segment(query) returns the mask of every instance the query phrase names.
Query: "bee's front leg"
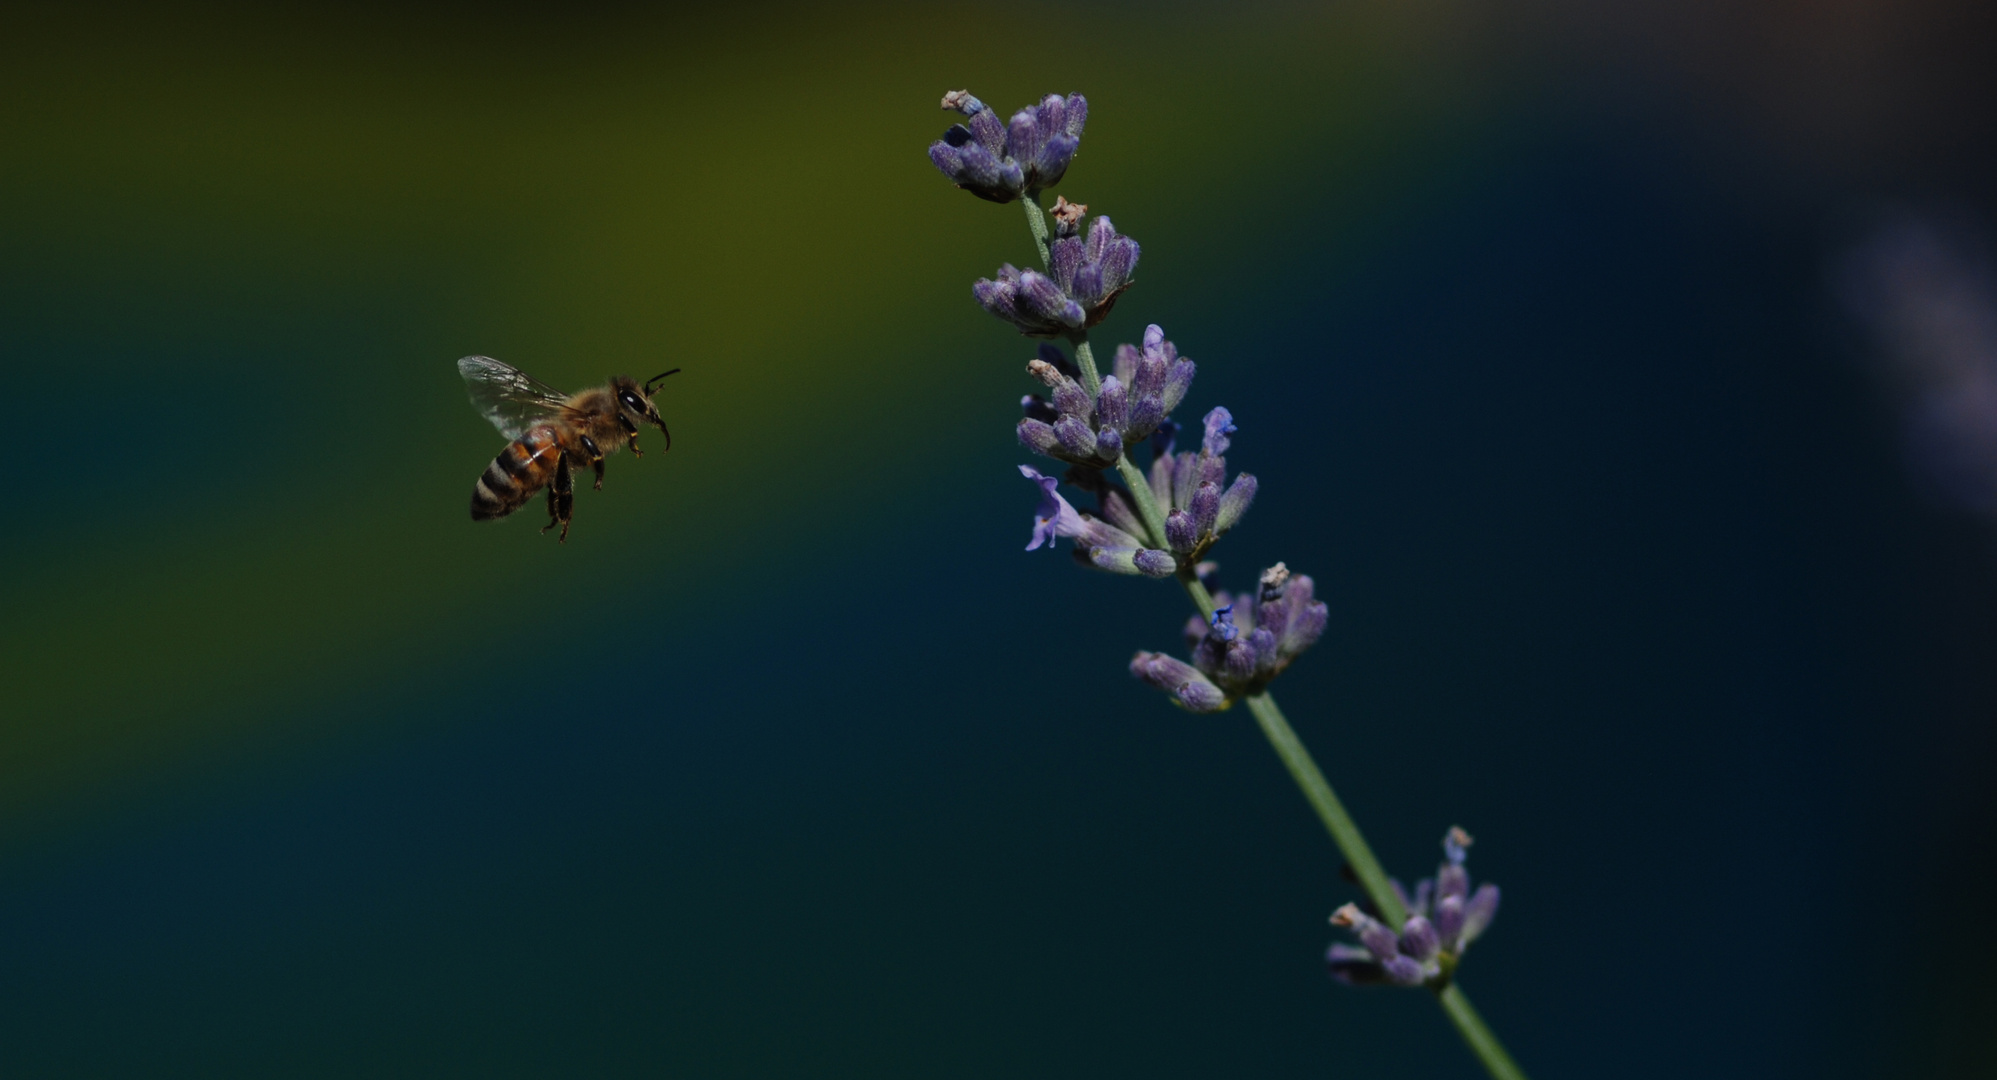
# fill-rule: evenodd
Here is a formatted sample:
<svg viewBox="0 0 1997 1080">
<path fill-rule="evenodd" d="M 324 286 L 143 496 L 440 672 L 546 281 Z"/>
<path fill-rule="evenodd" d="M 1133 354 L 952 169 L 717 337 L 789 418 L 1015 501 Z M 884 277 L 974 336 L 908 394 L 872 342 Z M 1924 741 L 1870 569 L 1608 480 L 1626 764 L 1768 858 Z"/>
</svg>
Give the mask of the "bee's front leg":
<svg viewBox="0 0 1997 1080">
<path fill-rule="evenodd" d="M 634 458 L 642 458 L 643 454 L 637 443 L 637 434 L 634 432 L 628 436 L 628 444 Z"/>
<path fill-rule="evenodd" d="M 593 466 L 595 475 L 594 490 L 598 491 L 602 490 L 605 467 L 604 459 L 600 457 L 593 462 Z"/>
</svg>

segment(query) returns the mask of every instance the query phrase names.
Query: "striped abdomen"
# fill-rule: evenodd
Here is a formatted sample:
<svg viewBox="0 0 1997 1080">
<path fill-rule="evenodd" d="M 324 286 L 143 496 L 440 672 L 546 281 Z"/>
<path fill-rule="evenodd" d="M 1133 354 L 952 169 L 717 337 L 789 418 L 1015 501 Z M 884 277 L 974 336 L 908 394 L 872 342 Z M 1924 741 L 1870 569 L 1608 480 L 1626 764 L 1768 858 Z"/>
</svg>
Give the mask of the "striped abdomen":
<svg viewBox="0 0 1997 1080">
<path fill-rule="evenodd" d="M 475 486 L 471 504 L 471 515 L 474 520 L 486 520 L 504 517 L 521 507 L 538 491 L 553 479 L 562 450 L 557 432 L 552 426 L 542 425 L 533 428 L 505 447 L 489 465 Z"/>
</svg>

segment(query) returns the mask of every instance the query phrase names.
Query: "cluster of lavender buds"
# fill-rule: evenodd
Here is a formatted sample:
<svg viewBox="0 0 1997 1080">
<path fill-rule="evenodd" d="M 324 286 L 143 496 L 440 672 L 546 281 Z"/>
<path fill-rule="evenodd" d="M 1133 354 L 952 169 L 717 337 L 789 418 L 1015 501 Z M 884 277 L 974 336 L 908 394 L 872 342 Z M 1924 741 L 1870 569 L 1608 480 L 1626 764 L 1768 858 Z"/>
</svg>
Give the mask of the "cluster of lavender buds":
<svg viewBox="0 0 1997 1080">
<path fill-rule="evenodd" d="M 1108 316 L 1120 295 L 1131 285 L 1130 276 L 1141 252 L 1138 243 L 1117 232 L 1108 216 L 1097 217 L 1082 236 L 1079 223 L 1087 207 L 1061 200 L 1055 210 L 1056 238 L 1049 247 L 1049 272 L 1045 274 L 1004 264 L 998 270 L 998 280 L 981 279 L 973 285 L 973 296 L 988 312 L 1007 321 L 1028 336 L 1053 338 L 1094 326 Z"/>
<path fill-rule="evenodd" d="M 1127 446 L 1134 447 L 1160 430 L 1188 390 L 1196 370 L 1192 360 L 1180 358 L 1157 324 L 1146 328 L 1142 352 L 1125 343 L 1117 348 L 1114 373 L 1102 380 L 1099 392 L 1092 399 L 1080 384 L 1081 373 L 1062 351 L 1051 345 L 1041 345 L 1038 357 L 1028 364 L 1027 371 L 1050 391 L 1051 400 L 1035 393 L 1021 399 L 1024 417 L 1016 427 L 1020 443 L 1035 452 L 1073 464 L 1098 469 L 1112 466 Z"/>
<path fill-rule="evenodd" d="M 1211 618 L 1190 617 L 1184 636 L 1195 660 L 1190 664 L 1165 654 L 1139 651 L 1130 663 L 1131 674 L 1173 695 L 1176 702 L 1193 713 L 1220 712 L 1242 697 L 1262 692 L 1269 682 L 1321 636 L 1328 617 L 1327 605 L 1314 599 L 1314 584 L 1308 576 L 1291 574 L 1284 564 L 1278 563 L 1264 572 L 1252 605 L 1223 591 L 1215 594 L 1216 608 Z"/>
<path fill-rule="evenodd" d="M 965 89 L 944 94 L 941 108 L 963 114 L 967 124 L 953 125 L 928 151 L 935 166 L 958 186 L 992 202 L 1007 203 L 1025 194 L 1036 193 L 1060 182 L 1078 148 L 1087 113 L 1087 101 L 1080 95 L 1047 95 L 1039 105 L 1018 110 L 1007 125 L 1002 125 L 993 111 Z"/>
<path fill-rule="evenodd" d="M 1217 406 L 1204 417 L 1202 446 L 1198 452 L 1173 453 L 1170 437 L 1154 440 L 1155 455 L 1149 474 L 1149 485 L 1156 502 L 1165 513 L 1164 522 L 1167 544 L 1185 566 L 1195 566 L 1221 536 L 1239 523 L 1260 488 L 1254 475 L 1243 472 L 1223 488 L 1226 466 L 1225 453 L 1237 428 L 1228 409 Z"/>
<path fill-rule="evenodd" d="M 1326 954 L 1332 975 L 1351 985 L 1441 985 L 1448 980 L 1466 947 L 1488 927 L 1495 915 L 1500 897 L 1498 886 L 1487 882 L 1471 894 L 1464 860 L 1472 838 L 1461 827 L 1452 827 L 1442 841 L 1446 857 L 1435 878 L 1420 880 L 1411 898 L 1396 879 L 1390 883 L 1409 914 L 1399 934 L 1354 904 L 1347 903 L 1331 915 L 1332 925 L 1350 929 L 1363 945 L 1332 944 Z"/>
</svg>

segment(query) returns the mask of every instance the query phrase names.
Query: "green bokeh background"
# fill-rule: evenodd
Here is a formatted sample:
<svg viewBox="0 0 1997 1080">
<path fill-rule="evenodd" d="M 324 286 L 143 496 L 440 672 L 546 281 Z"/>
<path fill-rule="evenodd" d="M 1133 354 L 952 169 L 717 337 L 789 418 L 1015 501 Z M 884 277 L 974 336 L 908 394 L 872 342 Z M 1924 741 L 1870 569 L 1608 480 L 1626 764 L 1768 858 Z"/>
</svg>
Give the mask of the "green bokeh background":
<svg viewBox="0 0 1997 1080">
<path fill-rule="evenodd" d="M 1092 115 L 1066 194 L 1144 244 L 1138 281 L 1098 340 L 1127 341 L 1158 320 L 1202 367 L 1184 419 L 1224 401 L 1244 425 L 1232 458 L 1263 478 L 1263 499 L 1220 556 L 1235 574 L 1280 558 L 1317 576 L 1334 625 L 1280 694 L 1392 870 L 1421 873 L 1451 821 L 1482 836 L 1472 868 L 1504 882 L 1508 906 L 1463 981 L 1533 1075 L 1977 1075 L 1992 1060 L 1979 941 L 1912 956 L 1872 931 L 1958 918 L 1963 884 L 1997 880 L 1984 843 L 1996 586 L 1983 529 L 1922 504 L 1899 475 L 1892 422 L 1825 287 L 1824 261 L 1851 209 L 1912 191 L 1992 208 L 1978 23 L 1943 3 L 1853 13 L 1382 5 L 458 9 L 20 8 L 0 23 L 0 344 L 19 477 L 0 554 L 0 1073 L 24 1075 L 1475 1075 L 1475 1065 L 1420 995 L 1348 991 L 1323 974 L 1324 915 L 1350 896 L 1328 844 L 1245 717 L 1187 718 L 1122 674 L 1130 651 L 1174 644 L 1182 599 L 1020 551 L 1032 503 L 1011 434 L 1029 344 L 975 309 L 968 283 L 1031 254 L 1019 213 L 952 192 L 922 157 L 953 87 L 1007 110 L 1049 90 L 1085 92 Z M 662 397 L 675 448 L 612 459 L 604 492 L 580 492 L 569 543 L 538 534 L 538 507 L 494 527 L 466 521 L 469 487 L 500 441 L 465 402 L 454 359 L 492 354 L 563 388 L 682 366 Z"/>
<path fill-rule="evenodd" d="M 68 415 L 47 465 L 75 487 L 12 542 L 4 658 L 22 718 L 3 732 L 8 832 L 239 740 L 320 740 L 281 707 L 406 674 L 447 654 L 513 653 L 527 667 L 558 638 L 639 632 L 659 608 L 712 602 L 712 582 L 839 568 L 842 545 L 796 523 L 950 481 L 980 405 L 1005 400 L 1017 346 L 965 314 L 964 282 L 1024 250 L 1019 220 L 937 197 L 933 176 L 906 164 L 941 118 L 926 100 L 955 79 L 1005 101 L 1076 76 L 1060 54 L 1030 47 L 1060 17 L 1124 41 L 1089 64 L 1090 91 L 1110 136 L 1089 145 L 1090 182 L 1179 257 L 1147 268 L 1147 292 L 1183 294 L 1202 258 L 1241 258 L 1287 201 L 1334 198 L 1370 216 L 1396 161 L 1428 151 L 1446 117 L 1440 102 L 1379 99 L 1393 71 L 1355 44 L 1346 19 L 1268 11 L 1255 20 L 1187 11 L 1137 21 L 1120 12 L 1023 14 L 1009 33 L 977 13 L 884 8 L 864 15 L 787 8 L 738 13 L 460 18 L 310 15 L 45 17 L 9 58 L 7 346 L 16 386 Z M 683 364 L 666 406 L 679 444 L 673 459 L 618 460 L 605 498 L 585 501 L 577 542 L 559 550 L 519 523 L 471 533 L 456 504 L 496 444 L 459 398 L 452 358 L 494 354 L 562 387 Z M 619 610 L 618 593 L 642 593 L 649 612 Z M 1198 147 L 1161 161 L 1160 145 Z"/>
</svg>

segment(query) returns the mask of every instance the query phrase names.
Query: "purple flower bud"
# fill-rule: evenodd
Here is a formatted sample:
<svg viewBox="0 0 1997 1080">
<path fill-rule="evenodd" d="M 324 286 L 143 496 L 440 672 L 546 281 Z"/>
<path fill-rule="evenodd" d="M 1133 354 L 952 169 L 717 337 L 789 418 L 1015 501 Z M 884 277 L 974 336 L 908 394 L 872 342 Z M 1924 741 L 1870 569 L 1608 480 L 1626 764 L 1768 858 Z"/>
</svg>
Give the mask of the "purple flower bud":
<svg viewBox="0 0 1997 1080">
<path fill-rule="evenodd" d="M 1460 899 L 1468 895 L 1468 872 L 1459 864 L 1445 864 L 1439 868 L 1437 876 L 1437 890 L 1439 899 L 1454 897 Z"/>
<path fill-rule="evenodd" d="M 1141 358 L 1140 351 L 1125 342 L 1117 346 L 1114 353 L 1113 372 L 1120 381 L 1133 388 L 1133 397 L 1138 393 L 1134 383 Z"/>
<path fill-rule="evenodd" d="M 1216 407 L 1208 413 L 1204 419 L 1204 435 L 1202 447 L 1206 453 L 1217 457 L 1225 454 L 1230 446 L 1229 436 L 1238 430 L 1232 419 L 1230 412 L 1223 407 Z"/>
<path fill-rule="evenodd" d="M 1327 606 L 1314 600 L 1314 582 L 1306 575 L 1291 575 L 1278 599 L 1258 605 L 1258 621 L 1272 630 L 1279 638 L 1279 651 L 1286 660 L 1293 658 L 1309 648 L 1321 636 L 1328 618 Z"/>
<path fill-rule="evenodd" d="M 1063 376 L 1060 383 L 1054 387 L 1052 405 L 1059 414 L 1088 422 L 1094 412 L 1093 404 L 1084 389 L 1076 382 Z"/>
<path fill-rule="evenodd" d="M 1182 509 L 1172 509 L 1166 517 L 1165 524 L 1168 543 L 1172 550 L 1180 554 L 1190 554 L 1197 545 L 1199 535 L 1197 527 L 1191 514 Z"/>
<path fill-rule="evenodd" d="M 1052 425 L 1052 430 L 1063 451 L 1074 460 L 1089 461 L 1095 457 L 1096 443 L 1095 433 L 1083 420 L 1071 415 L 1065 415 Z"/>
<path fill-rule="evenodd" d="M 1148 351 L 1161 348 L 1166 342 L 1166 338 L 1161 326 L 1157 324 L 1147 324 L 1142 336 L 1142 348 Z"/>
<path fill-rule="evenodd" d="M 1132 674 L 1157 688 L 1173 693 L 1186 682 L 1205 678 L 1197 670 L 1184 662 L 1165 654 L 1141 651 L 1136 653 L 1129 667 Z"/>
<path fill-rule="evenodd" d="M 1058 332 L 1078 328 L 1086 317 L 1080 306 L 1073 300 L 1050 277 L 1031 270 L 1020 272 L 1017 288 L 1017 305 L 1021 311 L 1045 320 L 1045 324 Z"/>
<path fill-rule="evenodd" d="M 1255 650 L 1256 660 L 1256 668 L 1254 673 L 1257 677 L 1266 679 L 1277 671 L 1280 657 L 1275 636 L 1266 628 L 1256 627 L 1250 636 L 1250 641 Z"/>
<path fill-rule="evenodd" d="M 1336 942 L 1327 949 L 1326 960 L 1332 976 L 1349 985 L 1358 986 L 1379 984 L 1386 981 L 1385 971 L 1370 952 L 1363 948 Z"/>
<path fill-rule="evenodd" d="M 1485 883 L 1463 904 L 1463 920 L 1458 936 L 1458 951 L 1483 933 L 1494 918 L 1498 907 L 1500 896 L 1498 887 L 1491 883 Z"/>
<path fill-rule="evenodd" d="M 1154 458 L 1153 471 L 1153 482 L 1154 494 L 1162 501 L 1168 497 L 1169 491 L 1159 492 L 1157 483 L 1158 465 L 1172 456 L 1178 428 L 1177 424 L 1167 419 L 1160 419 L 1151 437 Z M 1162 416 L 1163 409 L 1162 402 L 1156 395 L 1148 394 L 1140 400 L 1138 409 L 1149 409 L 1152 402 L 1159 402 L 1158 408 Z"/>
<path fill-rule="evenodd" d="M 1225 709 L 1229 703 L 1225 695 L 1219 688 L 1209 681 L 1203 680 L 1196 682 L 1189 682 L 1177 690 L 1177 697 L 1181 704 L 1190 711 L 1198 713 L 1216 712 Z"/>
<path fill-rule="evenodd" d="M 1111 240 L 1105 247 L 1103 255 L 1097 264 L 1100 269 L 1096 295 L 1100 296 L 1115 292 L 1128 280 L 1140 256 L 1140 246 L 1134 241 L 1122 235 Z"/>
<path fill-rule="evenodd" d="M 1235 625 L 1232 614 L 1233 604 L 1217 607 L 1208 621 L 1211 635 L 1224 642 L 1233 642 L 1239 634 L 1239 628 Z"/>
<path fill-rule="evenodd" d="M 1129 409 L 1129 415 L 1123 427 L 1126 437 L 1134 442 L 1153 435 L 1165 421 L 1162 399 L 1154 393 L 1137 399 Z M 1165 453 L 1169 453 L 1170 437 L 1167 436 Z M 1159 452 L 1154 443 L 1154 456 Z"/>
<path fill-rule="evenodd" d="M 1153 686 L 1175 695 L 1183 706 L 1194 712 L 1211 712 L 1226 707 L 1226 696 L 1200 672 L 1176 658 L 1157 653 L 1138 652 L 1130 664 L 1132 674 Z"/>
<path fill-rule="evenodd" d="M 1199 533 L 1202 537 L 1213 533 L 1217 519 L 1221 498 L 1221 493 L 1217 485 L 1207 482 L 1199 485 L 1193 492 L 1188 509 L 1194 517 Z"/>
<path fill-rule="evenodd" d="M 1103 286 L 1102 263 L 1095 261 L 1091 261 L 1078 266 L 1068 287 L 1075 297 L 1087 304 L 1091 304 L 1102 299 L 1106 291 Z"/>
<path fill-rule="evenodd" d="M 1381 966 L 1389 982 L 1398 986 L 1410 987 L 1421 985 L 1425 978 L 1421 964 L 1408 957 L 1396 954 L 1381 960 Z"/>
<path fill-rule="evenodd" d="M 1257 666 L 1257 653 L 1251 637 L 1232 642 L 1228 645 L 1224 661 L 1225 670 L 1231 685 L 1245 684 L 1254 676 Z"/>
<path fill-rule="evenodd" d="M 1440 948 L 1440 939 L 1434 926 L 1425 918 L 1415 914 L 1406 920 L 1401 933 L 1399 946 L 1401 952 L 1424 964 L 1435 957 Z"/>
<path fill-rule="evenodd" d="M 1078 237 L 1065 237 L 1054 241 L 1050 246 L 1049 274 L 1065 290 L 1073 292 L 1077 272 L 1084 263 L 1084 241 Z"/>
<path fill-rule="evenodd" d="M 1464 924 L 1465 914 L 1463 897 L 1459 895 L 1446 895 L 1438 898 L 1434 904 L 1433 925 L 1444 947 L 1453 949 Z"/>
<path fill-rule="evenodd" d="M 1216 456 L 1202 451 L 1197 457 L 1197 470 L 1194 482 L 1196 489 L 1199 484 L 1214 484 L 1217 490 L 1224 486 L 1226 471 L 1225 457 Z"/>
<path fill-rule="evenodd" d="M 1064 128 L 1064 133 L 1078 139 L 1082 136 L 1088 112 L 1087 102 L 1081 94 L 1070 94 L 1066 100 L 1066 122 Z"/>
<path fill-rule="evenodd" d="M 1102 381 L 1096 408 L 1097 424 L 1122 432 L 1126 428 L 1130 414 L 1127 392 L 1124 384 L 1113 374 Z"/>
<path fill-rule="evenodd" d="M 1418 881 L 1412 903 L 1408 906 L 1410 911 L 1417 913 L 1425 914 L 1429 911 L 1431 898 L 1433 893 L 1433 879 L 1424 878 Z"/>
<path fill-rule="evenodd" d="M 1197 455 L 1188 452 L 1178 454 L 1174 460 L 1172 478 L 1172 505 L 1184 507 L 1189 505 L 1195 485 L 1198 472 L 1198 460 Z"/>
<path fill-rule="evenodd" d="M 1096 440 L 1096 455 L 1103 461 L 1114 462 L 1122 452 L 1122 438 L 1114 427 L 1104 427 L 1098 430 Z"/>
<path fill-rule="evenodd" d="M 1154 458 L 1147 477 L 1155 502 L 1162 508 L 1169 509 L 1174 505 L 1172 494 L 1173 471 L 1175 458 L 1168 453 Z"/>
<path fill-rule="evenodd" d="M 1176 559 L 1168 552 L 1156 549 L 1143 549 L 1138 552 L 1134 558 L 1135 565 L 1140 572 L 1149 577 L 1162 578 L 1173 576 L 1177 569 Z"/>
<path fill-rule="evenodd" d="M 1038 110 L 1030 106 L 1013 114 L 1007 129 L 1007 144 L 1010 151 L 1025 167 L 1030 168 L 1042 149 L 1046 138 L 1052 133 L 1042 129 L 1038 122 Z"/>
<path fill-rule="evenodd" d="M 1160 392 L 1168 415 L 1181 402 L 1194 378 L 1196 369 L 1193 361 L 1181 359 L 1171 364 L 1165 376 Z"/>
<path fill-rule="evenodd" d="M 1252 503 L 1258 488 L 1258 482 L 1252 474 L 1240 473 L 1221 498 L 1218 508 L 1214 529 L 1215 534 L 1224 534 L 1235 526 Z"/>
<path fill-rule="evenodd" d="M 1059 440 L 1049 424 L 1041 420 L 1028 418 L 1020 421 L 1017 426 L 1018 439 L 1023 446 L 1036 453 L 1051 457 L 1058 457 Z"/>
<path fill-rule="evenodd" d="M 1399 954 L 1397 937 L 1390 929 L 1351 903 L 1347 903 L 1335 911 L 1330 918 L 1331 925 L 1350 929 L 1375 958 L 1382 959 Z"/>
<path fill-rule="evenodd" d="M 985 107 L 966 113 L 968 125 L 978 144 L 996 158 L 1004 159 L 1009 157 L 1005 142 L 1005 129 L 995 113 Z"/>
</svg>

